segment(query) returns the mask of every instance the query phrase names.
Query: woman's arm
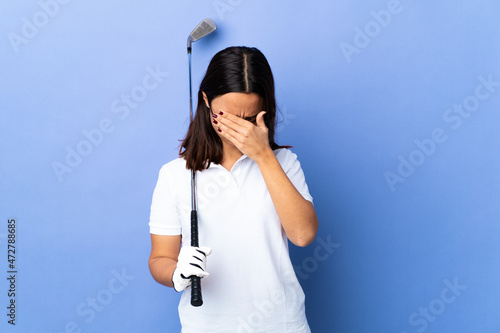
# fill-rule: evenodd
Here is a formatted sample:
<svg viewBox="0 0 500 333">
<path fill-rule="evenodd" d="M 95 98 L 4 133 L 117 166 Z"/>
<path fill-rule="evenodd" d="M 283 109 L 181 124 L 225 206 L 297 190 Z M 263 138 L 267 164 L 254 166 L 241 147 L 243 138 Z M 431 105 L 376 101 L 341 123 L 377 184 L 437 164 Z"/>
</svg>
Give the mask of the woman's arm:
<svg viewBox="0 0 500 333">
<path fill-rule="evenodd" d="M 177 265 L 177 259 L 179 255 L 181 244 L 181 235 L 173 236 L 167 236 L 151 234 L 151 241 L 152 247 L 149 262 L 149 267 L 151 274 L 156 281 L 161 284 L 169 287 L 173 287 L 172 278 L 173 273 Z"/>
<path fill-rule="evenodd" d="M 267 156 L 263 156 L 256 162 L 260 169 L 280 220 L 289 240 L 294 244 L 298 246 L 307 246 L 314 240 L 318 227 L 318 221 L 314 207 L 312 203 L 304 198 L 297 190 L 283 170 L 272 149 Z"/>
<path fill-rule="evenodd" d="M 260 112 L 257 116 L 255 125 L 248 121 L 226 112 L 219 115 L 220 133 L 229 140 L 244 154 L 255 161 L 259 167 L 264 179 L 283 227 L 290 241 L 298 246 L 306 246 L 314 240 L 318 227 L 318 221 L 313 204 L 302 196 L 297 190 L 283 170 L 269 144 L 268 137 L 268 131 L 263 119 L 265 112 Z"/>
</svg>

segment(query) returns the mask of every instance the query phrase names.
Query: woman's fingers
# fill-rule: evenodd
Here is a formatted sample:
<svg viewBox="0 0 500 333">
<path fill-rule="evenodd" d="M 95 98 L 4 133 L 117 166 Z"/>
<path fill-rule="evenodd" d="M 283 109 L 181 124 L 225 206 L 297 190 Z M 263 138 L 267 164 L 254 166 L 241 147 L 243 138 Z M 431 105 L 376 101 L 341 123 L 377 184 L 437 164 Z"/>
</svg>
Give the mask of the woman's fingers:
<svg viewBox="0 0 500 333">
<path fill-rule="evenodd" d="M 218 125 L 217 124 L 219 133 L 225 137 L 238 147 L 241 138 L 239 133 L 226 125 L 225 123 L 219 120 Z"/>
<path fill-rule="evenodd" d="M 220 111 L 217 119 L 225 125 L 234 130 L 238 131 L 239 128 L 249 128 L 254 125 L 250 122 L 244 119 L 226 112 Z"/>
<path fill-rule="evenodd" d="M 261 152 L 269 149 L 268 131 L 263 118 L 265 114 L 265 111 L 261 111 L 258 115 L 252 117 L 255 121 L 256 125 L 249 121 L 237 116 L 222 111 L 216 118 L 219 133 L 226 138 L 232 143 L 244 154 L 250 157 L 250 158 L 259 156 Z"/>
<path fill-rule="evenodd" d="M 242 118 L 226 112 L 220 111 L 218 117 L 215 119 L 235 131 L 246 135 L 250 132 L 248 131 L 251 130 L 256 126 L 262 129 L 267 129 L 263 118 L 266 112 L 267 111 L 260 111 L 257 115 L 249 117 Z"/>
</svg>

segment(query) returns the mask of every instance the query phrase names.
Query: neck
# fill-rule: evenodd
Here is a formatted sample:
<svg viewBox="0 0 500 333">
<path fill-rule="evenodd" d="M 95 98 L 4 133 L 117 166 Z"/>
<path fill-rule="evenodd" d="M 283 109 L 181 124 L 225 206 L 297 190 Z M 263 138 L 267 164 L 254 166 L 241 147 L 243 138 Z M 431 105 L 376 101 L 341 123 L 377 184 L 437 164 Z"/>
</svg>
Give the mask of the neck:
<svg viewBox="0 0 500 333">
<path fill-rule="evenodd" d="M 233 145 L 234 144 L 227 143 L 223 141 L 223 157 L 221 163 L 221 165 L 229 171 L 231 170 L 233 166 L 239 158 L 243 155 L 240 150 Z"/>
</svg>

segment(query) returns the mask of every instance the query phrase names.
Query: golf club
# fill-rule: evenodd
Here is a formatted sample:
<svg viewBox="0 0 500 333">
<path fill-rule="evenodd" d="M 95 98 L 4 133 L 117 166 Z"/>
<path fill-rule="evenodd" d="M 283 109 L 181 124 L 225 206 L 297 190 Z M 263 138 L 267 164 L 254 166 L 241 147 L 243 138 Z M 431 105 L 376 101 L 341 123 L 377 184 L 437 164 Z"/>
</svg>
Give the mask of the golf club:
<svg viewBox="0 0 500 333">
<path fill-rule="evenodd" d="M 189 67 L 189 81 L 190 103 L 190 121 L 193 121 L 192 90 L 191 59 L 191 43 L 196 41 L 202 38 L 216 30 L 216 25 L 213 20 L 207 18 L 200 22 L 190 34 L 187 40 L 187 48 Z M 196 171 L 192 169 L 191 186 L 191 205 L 192 209 L 191 214 L 191 246 L 197 247 L 199 246 L 198 233 L 197 210 L 196 203 Z M 191 279 L 191 306 L 201 306 L 203 302 L 201 290 L 201 279 L 195 275 Z"/>
</svg>

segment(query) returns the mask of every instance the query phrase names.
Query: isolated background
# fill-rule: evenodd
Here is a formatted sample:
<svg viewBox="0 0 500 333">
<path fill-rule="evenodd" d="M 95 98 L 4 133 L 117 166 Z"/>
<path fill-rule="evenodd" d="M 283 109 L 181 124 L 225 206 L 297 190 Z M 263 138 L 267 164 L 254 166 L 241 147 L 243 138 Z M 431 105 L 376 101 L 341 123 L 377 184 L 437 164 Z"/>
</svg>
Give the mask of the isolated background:
<svg viewBox="0 0 500 333">
<path fill-rule="evenodd" d="M 7 272 L 7 219 L 17 220 L 17 326 L 7 325 L 8 283 L 3 277 L 0 283 L 0 331 L 39 332 L 179 332 L 177 306 L 179 294 L 152 281 L 146 264 L 150 249 L 148 223 L 151 198 L 160 167 L 177 156 L 178 144 L 188 125 L 188 82 L 186 37 L 202 18 L 211 17 L 218 25 L 218 32 L 193 45 L 193 75 L 195 90 L 213 53 L 232 45 L 256 46 L 265 53 L 274 71 L 278 101 L 282 113 L 278 127 L 278 143 L 293 145 L 304 169 L 320 221 L 318 240 L 307 248 L 291 248 L 291 254 L 307 298 L 307 315 L 313 332 L 500 332 L 500 130 L 500 84 L 500 67 L 499 3 L 493 0 L 465 1 L 285 1 L 243 0 L 138 2 L 29 0 L 18 2 L 3 0 L 0 5 L 0 156 L 1 186 L 0 267 Z M 74 160 L 70 171 L 58 175 L 53 165 L 65 163 L 69 151 L 79 149 L 87 155 Z M 140 90 L 150 70 L 164 73 L 153 90 Z M 90 147 L 85 136 L 104 122 L 108 131 Z M 141 100 L 126 110 L 120 98 L 133 93 Z M 428 143 L 437 128 L 441 142 Z M 389 5 L 399 13 L 382 16 Z M 462 104 L 462 115 L 448 111 Z M 329 254 L 317 247 L 330 242 Z M 481 87 L 481 78 L 490 82 L 489 88 Z M 13 34 L 25 39 L 12 43 Z"/>
</svg>

